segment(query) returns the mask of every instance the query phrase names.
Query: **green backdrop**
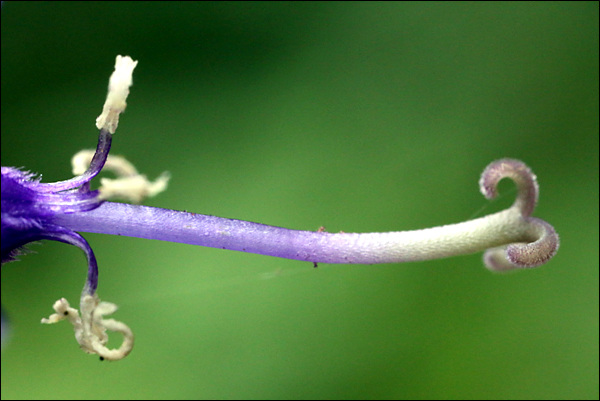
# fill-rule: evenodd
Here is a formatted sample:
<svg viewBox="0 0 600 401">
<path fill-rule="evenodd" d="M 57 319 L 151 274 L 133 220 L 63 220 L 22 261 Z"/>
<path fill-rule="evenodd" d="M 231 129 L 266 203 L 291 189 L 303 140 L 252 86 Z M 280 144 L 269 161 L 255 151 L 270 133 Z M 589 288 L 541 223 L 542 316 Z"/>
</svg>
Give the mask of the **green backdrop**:
<svg viewBox="0 0 600 401">
<path fill-rule="evenodd" d="M 96 146 L 95 119 L 101 110 L 116 54 L 128 54 L 138 61 L 128 107 L 113 141 L 113 153 L 125 155 L 151 178 L 168 169 L 172 175 L 169 190 L 146 204 L 300 229 L 354 232 L 416 229 L 465 220 L 499 210 L 513 203 L 515 192 L 510 182 L 501 185 L 502 198 L 494 202 L 485 201 L 477 189 L 479 174 L 490 161 L 504 157 L 521 158 L 537 173 L 542 190 L 536 215 L 552 223 L 563 240 L 557 256 L 542 268 L 505 275 L 492 274 L 483 267 L 480 254 L 428 262 L 373 266 L 313 265 L 256 255 L 138 239 L 85 234 L 100 263 L 100 296 L 121 306 L 115 317 L 128 323 L 137 335 L 135 350 L 123 362 L 101 362 L 79 350 L 69 325 L 43 326 L 39 323 L 60 296 L 76 301 L 85 278 L 85 260 L 79 249 L 51 241 L 29 247 L 36 252 L 2 268 L 2 305 L 11 318 L 12 337 L 2 351 L 2 398 L 245 398 L 264 399 L 317 398 L 517 398 L 598 398 L 598 109 L 598 2 L 538 3 L 126 3 L 30 3 L 6 2 L 1 10 L 2 76 L 1 162 L 6 166 L 23 166 L 51 181 L 70 177 L 70 157 L 79 150 Z"/>
</svg>

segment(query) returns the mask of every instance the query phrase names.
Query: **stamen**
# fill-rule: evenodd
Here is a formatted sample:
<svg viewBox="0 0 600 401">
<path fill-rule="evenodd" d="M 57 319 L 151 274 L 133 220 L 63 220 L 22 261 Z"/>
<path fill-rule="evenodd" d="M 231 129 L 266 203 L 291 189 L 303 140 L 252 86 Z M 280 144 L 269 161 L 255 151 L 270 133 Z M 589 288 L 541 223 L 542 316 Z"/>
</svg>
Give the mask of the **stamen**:
<svg viewBox="0 0 600 401">
<path fill-rule="evenodd" d="M 102 113 L 96 120 L 96 125 L 98 129 L 106 129 L 113 135 L 118 127 L 119 114 L 125 110 L 126 106 L 126 99 L 129 93 L 129 88 L 132 84 L 132 73 L 138 62 L 133 60 L 128 56 L 123 57 L 119 55 L 116 59 L 115 70 L 110 78 L 108 94 L 103 109 Z"/>
<path fill-rule="evenodd" d="M 52 324 L 66 319 L 73 325 L 76 339 L 82 349 L 86 352 L 92 354 L 98 354 L 101 358 L 108 360 L 120 360 L 129 354 L 133 348 L 134 340 L 134 335 L 128 326 L 121 322 L 111 319 L 103 319 L 103 315 L 108 315 L 114 313 L 117 309 L 117 305 L 106 302 L 100 302 L 99 298 L 95 295 L 84 294 L 81 299 L 81 316 L 77 310 L 71 307 L 66 299 L 62 298 L 54 303 L 53 308 L 56 312 L 48 317 L 41 320 L 42 324 Z M 106 345 L 108 341 L 108 336 L 105 330 L 109 330 L 121 333 L 124 339 L 121 345 L 118 349 L 108 349 Z"/>
<path fill-rule="evenodd" d="M 101 129 L 99 133 L 97 148 L 91 159 L 90 157 L 91 162 L 88 162 L 88 168 L 80 171 L 80 175 L 67 180 L 51 183 L 38 183 L 35 181 L 31 181 L 30 185 L 35 186 L 36 191 L 46 193 L 55 193 L 60 191 L 64 191 L 88 185 L 89 181 L 97 175 L 103 167 L 111 147 L 112 138 L 112 134 L 105 129 Z"/>
<path fill-rule="evenodd" d="M 168 172 L 163 172 L 155 181 L 149 181 L 145 175 L 139 174 L 135 166 L 123 157 L 109 155 L 103 169 L 113 172 L 118 178 L 116 179 L 102 178 L 100 189 L 100 199 L 106 200 L 111 199 L 120 199 L 136 203 L 140 203 L 146 198 L 155 196 L 166 189 L 170 176 Z M 77 175 L 86 170 L 94 154 L 93 150 L 82 150 L 72 157 L 72 162 L 73 174 Z"/>
</svg>

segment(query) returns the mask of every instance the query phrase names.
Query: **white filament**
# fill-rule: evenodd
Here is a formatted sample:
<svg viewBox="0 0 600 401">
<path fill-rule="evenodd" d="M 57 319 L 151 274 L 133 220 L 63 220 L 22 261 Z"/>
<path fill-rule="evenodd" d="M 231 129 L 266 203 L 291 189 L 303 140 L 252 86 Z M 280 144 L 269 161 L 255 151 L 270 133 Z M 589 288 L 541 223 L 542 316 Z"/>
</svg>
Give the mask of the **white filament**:
<svg viewBox="0 0 600 401">
<path fill-rule="evenodd" d="M 111 319 L 103 319 L 104 315 L 108 315 L 114 313 L 117 309 L 117 305 L 106 302 L 100 302 L 99 298 L 95 295 L 86 295 L 81 296 L 81 316 L 76 309 L 71 307 L 66 299 L 62 298 L 54 303 L 53 308 L 56 312 L 47 318 L 44 318 L 40 321 L 45 324 L 51 324 L 67 319 L 74 326 L 75 336 L 77 341 L 80 345 L 81 349 L 90 354 L 98 354 L 102 359 L 111 360 L 120 360 L 129 354 L 133 348 L 134 340 L 134 335 L 128 326 L 121 322 Z M 106 345 L 108 341 L 108 336 L 106 330 L 118 332 L 122 334 L 124 339 L 121 345 L 118 349 L 108 349 Z"/>
<path fill-rule="evenodd" d="M 98 129 L 106 129 L 113 135 L 117 129 L 119 118 L 119 114 L 125 110 L 126 106 L 126 100 L 129 93 L 129 88 L 132 84 L 132 77 L 133 69 L 137 66 L 137 61 L 133 61 L 129 56 L 119 56 L 116 57 L 115 69 L 109 80 L 109 89 L 102 113 L 96 120 L 96 125 Z"/>
<path fill-rule="evenodd" d="M 103 170 L 113 172 L 117 177 L 116 179 L 104 178 L 100 180 L 101 185 L 99 189 L 101 199 L 120 199 L 135 203 L 140 203 L 146 198 L 155 196 L 166 189 L 170 176 L 167 172 L 162 173 L 157 179 L 151 181 L 144 175 L 139 173 L 133 164 L 123 157 L 119 156 L 108 155 Z M 73 156 L 71 160 L 73 175 L 81 175 L 86 171 L 90 164 L 95 152 L 92 150 L 82 150 Z"/>
</svg>

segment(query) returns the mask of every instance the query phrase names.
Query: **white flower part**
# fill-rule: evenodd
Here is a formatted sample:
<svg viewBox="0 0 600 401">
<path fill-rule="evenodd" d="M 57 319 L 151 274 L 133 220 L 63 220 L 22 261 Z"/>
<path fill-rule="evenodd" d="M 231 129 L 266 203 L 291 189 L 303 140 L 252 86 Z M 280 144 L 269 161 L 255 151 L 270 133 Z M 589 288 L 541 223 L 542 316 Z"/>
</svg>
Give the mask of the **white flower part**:
<svg viewBox="0 0 600 401">
<path fill-rule="evenodd" d="M 81 296 L 81 316 L 76 309 L 71 307 L 66 299 L 62 298 L 55 302 L 53 307 L 56 312 L 47 318 L 44 318 L 40 321 L 45 324 L 51 324 L 67 319 L 74 326 L 75 336 L 77 341 L 80 345 L 81 349 L 90 354 L 98 354 L 102 359 L 111 360 L 120 360 L 130 353 L 134 344 L 134 335 L 128 326 L 121 322 L 111 319 L 103 319 L 103 315 L 108 315 L 113 313 L 118 309 L 115 304 L 100 301 L 97 295 L 86 295 Z M 118 332 L 122 334 L 124 338 L 123 342 L 118 349 L 109 349 L 105 346 L 108 341 L 108 336 L 106 330 Z"/>
<path fill-rule="evenodd" d="M 106 162 L 103 169 L 113 172 L 118 178 L 114 179 L 104 178 L 100 179 L 101 185 L 99 189 L 101 199 L 121 199 L 135 203 L 141 203 L 145 198 L 155 196 L 166 189 L 170 176 L 168 172 L 163 172 L 155 181 L 150 181 L 145 175 L 139 174 L 135 166 L 123 157 L 119 156 L 108 155 Z M 94 150 L 82 150 L 72 157 L 72 169 L 74 175 L 79 175 L 84 173 L 90 164 L 94 154 Z"/>
<path fill-rule="evenodd" d="M 113 135 L 118 127 L 119 114 L 125 110 L 126 106 L 126 100 L 129 93 L 129 88 L 132 84 L 132 73 L 138 62 L 133 60 L 128 56 L 124 57 L 120 55 L 116 57 L 115 69 L 109 80 L 109 89 L 102 113 L 96 120 L 96 125 L 98 129 L 106 129 Z"/>
<path fill-rule="evenodd" d="M 148 180 L 145 175 L 138 175 L 114 179 L 104 178 L 101 179 L 100 196 L 101 199 L 110 199 L 117 198 L 126 200 L 135 203 L 139 203 L 144 199 L 148 197 L 152 197 L 165 190 L 169 181 L 170 177 L 169 173 L 164 172 L 153 182 Z"/>
</svg>

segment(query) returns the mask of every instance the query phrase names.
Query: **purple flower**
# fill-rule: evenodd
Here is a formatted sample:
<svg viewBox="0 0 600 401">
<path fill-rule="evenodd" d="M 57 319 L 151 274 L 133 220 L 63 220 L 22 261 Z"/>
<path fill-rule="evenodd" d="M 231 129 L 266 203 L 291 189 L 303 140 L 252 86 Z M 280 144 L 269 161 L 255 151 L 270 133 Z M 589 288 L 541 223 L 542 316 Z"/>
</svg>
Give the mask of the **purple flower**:
<svg viewBox="0 0 600 401">
<path fill-rule="evenodd" d="M 169 178 L 165 173 L 152 183 L 123 158 L 110 156 L 109 151 L 120 113 L 124 111 L 133 71 L 137 63 L 130 58 L 118 56 L 104 109 L 96 123 L 100 131 L 96 151 L 81 151 L 72 160 L 75 177 L 69 180 L 53 183 L 43 183 L 32 174 L 12 167 L 2 167 L 1 214 L 2 264 L 16 260 L 25 245 L 33 241 L 48 239 L 75 245 L 83 250 L 88 259 L 88 273 L 80 301 L 80 311 L 73 309 L 63 297 L 54 304 L 55 313 L 41 322 L 50 324 L 66 319 L 73 324 L 77 341 L 85 352 L 99 354 L 101 359 L 118 360 L 129 354 L 133 346 L 133 333 L 124 323 L 103 317 L 116 311 L 116 305 L 100 301 L 96 292 L 98 285 L 98 268 L 94 254 L 87 241 L 77 232 L 92 232 L 162 240 L 255 253 L 316 263 L 391 263 L 434 259 L 486 250 L 483 261 L 490 270 L 501 271 L 538 266 L 548 261 L 557 251 L 559 244 L 558 236 L 550 224 L 531 216 L 538 199 L 538 184 L 535 176 L 525 164 L 517 160 L 503 159 L 491 163 L 484 171 L 480 180 L 481 192 L 488 198 L 495 198 L 497 184 L 503 178 L 510 178 L 517 184 L 518 194 L 515 203 L 506 210 L 466 222 L 413 231 L 378 233 L 329 233 L 322 231 L 300 231 L 237 220 L 123 203 L 109 202 L 108 199 L 123 198 L 136 203 L 165 189 Z M 112 180 L 102 178 L 99 190 L 90 190 L 90 182 L 103 168 L 113 170 L 119 178 Z M 108 349 L 106 330 L 121 332 L 125 339 L 118 349 Z M 1 333 L 5 334 L 4 315 Z"/>
</svg>

